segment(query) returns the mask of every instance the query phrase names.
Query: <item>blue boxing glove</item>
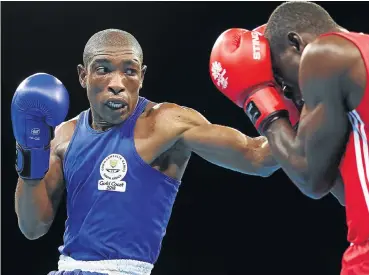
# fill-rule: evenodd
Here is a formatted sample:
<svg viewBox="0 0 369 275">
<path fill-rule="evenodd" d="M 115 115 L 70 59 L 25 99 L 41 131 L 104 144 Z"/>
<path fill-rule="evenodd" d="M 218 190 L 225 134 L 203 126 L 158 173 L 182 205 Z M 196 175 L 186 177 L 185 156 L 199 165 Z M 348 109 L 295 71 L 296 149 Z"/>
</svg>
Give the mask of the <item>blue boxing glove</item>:
<svg viewBox="0 0 369 275">
<path fill-rule="evenodd" d="M 26 78 L 18 87 L 13 97 L 11 108 L 11 114 L 13 130 L 16 141 L 16 151 L 17 155 L 16 162 L 16 170 L 21 178 L 31 180 L 41 180 L 45 175 L 49 169 L 50 149 L 50 142 L 54 137 L 54 128 L 65 120 L 69 107 L 69 95 L 65 87 L 58 79 L 51 75 L 44 73 L 37 73 Z"/>
</svg>

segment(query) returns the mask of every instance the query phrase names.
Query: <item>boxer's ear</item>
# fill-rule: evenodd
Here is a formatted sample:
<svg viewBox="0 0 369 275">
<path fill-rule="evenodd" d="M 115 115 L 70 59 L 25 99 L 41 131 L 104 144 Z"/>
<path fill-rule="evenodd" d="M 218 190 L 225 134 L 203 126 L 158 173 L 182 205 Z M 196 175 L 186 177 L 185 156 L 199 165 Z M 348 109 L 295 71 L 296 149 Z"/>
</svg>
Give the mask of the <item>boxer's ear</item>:
<svg viewBox="0 0 369 275">
<path fill-rule="evenodd" d="M 141 81 L 140 88 L 144 87 L 143 86 L 143 83 L 145 75 L 147 68 L 147 66 L 145 65 L 143 65 L 141 71 Z"/>
<path fill-rule="evenodd" d="M 87 72 L 83 65 L 79 64 L 77 67 L 77 70 L 79 78 L 80 85 L 84 88 L 86 88 L 86 80 Z"/>
<path fill-rule="evenodd" d="M 305 41 L 303 39 L 298 33 L 294 32 L 289 32 L 287 35 L 287 37 L 289 45 L 293 47 L 295 51 L 301 54 L 303 50 L 306 45 Z"/>
</svg>

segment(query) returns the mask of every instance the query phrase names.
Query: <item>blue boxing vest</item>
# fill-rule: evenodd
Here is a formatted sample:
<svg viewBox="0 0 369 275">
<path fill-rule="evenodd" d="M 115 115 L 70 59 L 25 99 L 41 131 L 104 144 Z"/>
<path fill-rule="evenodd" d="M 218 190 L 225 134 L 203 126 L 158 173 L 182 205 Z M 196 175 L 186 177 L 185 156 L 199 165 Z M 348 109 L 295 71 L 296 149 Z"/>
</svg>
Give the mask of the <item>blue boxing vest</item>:
<svg viewBox="0 0 369 275">
<path fill-rule="evenodd" d="M 132 115 L 123 123 L 115 126 L 103 132 L 99 132 L 92 129 L 89 124 L 89 109 L 80 114 L 76 127 L 65 156 L 63 165 L 67 194 L 67 214 L 66 227 L 64 235 L 64 245 L 59 248 L 60 253 L 76 260 L 86 260 L 131 259 L 154 264 L 158 257 L 176 196 L 181 182 L 171 178 L 154 169 L 142 160 L 136 150 L 134 143 L 134 128 L 137 120 L 144 110 L 148 102 L 145 98 L 140 97 L 137 105 Z"/>
</svg>

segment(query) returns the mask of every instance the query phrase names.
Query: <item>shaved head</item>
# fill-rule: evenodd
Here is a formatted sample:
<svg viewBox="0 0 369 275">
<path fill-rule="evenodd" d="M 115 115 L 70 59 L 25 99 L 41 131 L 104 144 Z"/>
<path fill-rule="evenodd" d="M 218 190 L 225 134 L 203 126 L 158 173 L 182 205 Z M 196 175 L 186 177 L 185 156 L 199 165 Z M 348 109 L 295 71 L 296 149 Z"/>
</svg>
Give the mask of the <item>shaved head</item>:
<svg viewBox="0 0 369 275">
<path fill-rule="evenodd" d="M 83 58 L 84 66 L 87 67 L 97 50 L 101 50 L 101 48 L 108 47 L 124 47 L 131 46 L 138 56 L 142 65 L 143 59 L 143 54 L 142 49 L 140 45 L 134 36 L 127 32 L 117 29 L 107 29 L 96 33 L 89 39 L 85 46 L 83 54 Z"/>
<path fill-rule="evenodd" d="M 324 8 L 315 3 L 307 1 L 289 1 L 278 6 L 271 15 L 267 23 L 264 35 L 269 41 L 272 53 L 276 56 L 284 52 L 288 45 L 286 37 L 288 33 L 292 31 L 300 33 L 306 32 L 316 36 L 318 36 L 324 33 L 336 30 L 339 26 Z"/>
</svg>

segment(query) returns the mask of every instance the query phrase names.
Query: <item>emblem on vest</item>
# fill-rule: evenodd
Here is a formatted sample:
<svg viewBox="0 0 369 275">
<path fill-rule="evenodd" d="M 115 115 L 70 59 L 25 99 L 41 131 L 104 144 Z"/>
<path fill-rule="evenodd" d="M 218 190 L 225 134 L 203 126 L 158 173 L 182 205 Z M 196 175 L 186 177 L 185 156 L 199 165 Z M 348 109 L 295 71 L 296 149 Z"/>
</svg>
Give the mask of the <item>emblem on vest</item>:
<svg viewBox="0 0 369 275">
<path fill-rule="evenodd" d="M 108 191 L 125 192 L 126 190 L 126 182 L 121 180 L 126 176 L 127 170 L 127 163 L 124 157 L 118 154 L 111 154 L 105 158 L 102 162 L 100 166 L 100 174 L 103 179 L 98 181 L 98 190 Z"/>
</svg>

